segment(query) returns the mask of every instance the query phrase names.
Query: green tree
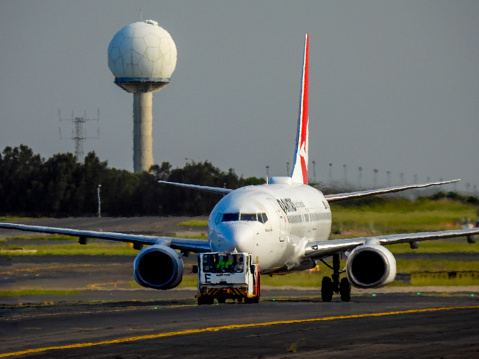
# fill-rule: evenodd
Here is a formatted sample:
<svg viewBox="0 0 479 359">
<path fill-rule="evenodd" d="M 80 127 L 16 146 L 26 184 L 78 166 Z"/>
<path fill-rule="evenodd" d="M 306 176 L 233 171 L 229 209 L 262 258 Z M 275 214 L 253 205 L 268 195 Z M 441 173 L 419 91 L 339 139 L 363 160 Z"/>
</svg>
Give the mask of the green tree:
<svg viewBox="0 0 479 359">
<path fill-rule="evenodd" d="M 77 194 L 76 176 L 78 172 L 77 164 L 75 157 L 70 153 L 65 154 L 56 154 L 45 162 L 40 172 L 40 178 L 45 189 L 42 194 L 37 200 L 37 205 L 41 204 L 45 207 L 44 211 L 49 215 L 62 216 L 71 214 L 73 209 L 80 214 L 82 210 L 81 205 L 78 203 Z"/>
<path fill-rule="evenodd" d="M 152 166 L 150 171 L 137 174 L 108 167 L 108 163 L 99 159 L 94 152 L 89 152 L 82 163 L 78 163 L 72 153 L 56 154 L 46 161 L 26 146 L 22 145 L 14 148 L 8 147 L 0 154 L 0 214 L 36 216 L 44 215 L 53 216 L 82 216 L 95 215 L 97 211 L 97 188 L 101 184 L 102 214 L 113 216 L 131 216 L 152 215 L 157 216 L 180 215 L 201 215 L 208 214 L 221 197 L 217 194 L 158 184 L 158 180 L 163 180 L 235 189 L 246 184 L 263 183 L 263 179 L 247 179 L 239 178 L 232 169 L 224 172 L 215 167 L 209 161 L 187 163 L 184 168 L 172 169 L 171 164 L 167 162 Z"/>
<path fill-rule="evenodd" d="M 0 157 L 0 193 L 2 200 L 0 203 L 0 210 L 5 213 L 19 213 L 34 207 L 38 193 L 43 191 L 42 185 L 38 180 L 39 171 L 43 164 L 43 160 L 39 155 L 35 155 L 31 149 L 23 144 L 18 147 L 13 148 L 6 147 Z"/>
</svg>

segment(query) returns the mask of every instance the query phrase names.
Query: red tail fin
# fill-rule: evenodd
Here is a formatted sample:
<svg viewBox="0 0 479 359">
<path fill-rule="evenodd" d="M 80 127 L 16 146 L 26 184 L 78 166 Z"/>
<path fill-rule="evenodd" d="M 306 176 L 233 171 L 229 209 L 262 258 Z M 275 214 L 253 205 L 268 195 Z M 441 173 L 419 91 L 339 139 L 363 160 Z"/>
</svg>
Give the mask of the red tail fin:
<svg viewBox="0 0 479 359">
<path fill-rule="evenodd" d="M 309 37 L 308 33 L 305 37 L 305 42 L 302 79 L 298 124 L 297 136 L 294 163 L 291 175 L 293 182 L 299 183 L 308 184 L 308 160 L 309 114 L 308 110 L 309 100 Z"/>
</svg>

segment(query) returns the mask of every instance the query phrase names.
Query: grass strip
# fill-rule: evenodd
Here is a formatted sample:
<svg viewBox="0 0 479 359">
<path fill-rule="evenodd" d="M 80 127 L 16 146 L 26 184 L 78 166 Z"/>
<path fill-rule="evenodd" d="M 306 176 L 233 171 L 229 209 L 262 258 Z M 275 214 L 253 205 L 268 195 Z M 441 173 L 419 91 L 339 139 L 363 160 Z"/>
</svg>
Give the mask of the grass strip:
<svg viewBox="0 0 479 359">
<path fill-rule="evenodd" d="M 26 245 L 21 247 L 25 250 L 36 250 L 36 253 L 24 253 L 21 251 L 16 252 L 0 253 L 0 255 L 15 256 L 26 256 L 30 255 L 34 256 L 55 255 L 115 255 L 136 256 L 139 252 L 133 249 L 131 245 L 124 243 L 100 241 L 97 243 L 93 243 L 86 245 L 81 245 L 75 242 L 69 244 L 53 245 Z M 18 248 L 13 246 L 6 246 L 1 248 L 6 250 Z"/>
<path fill-rule="evenodd" d="M 59 235 L 50 235 L 47 234 L 43 235 L 38 235 L 20 236 L 8 237 L 7 240 L 10 241 L 70 241 L 77 242 L 78 238 L 73 236 Z"/>
<path fill-rule="evenodd" d="M 207 227 L 208 225 L 208 221 L 206 220 L 188 220 L 190 221 L 185 221 L 178 224 L 178 226 L 185 227 Z"/>
<path fill-rule="evenodd" d="M 49 289 L 27 288 L 24 289 L 0 290 L 0 297 L 17 297 L 22 296 L 45 295 L 62 295 L 60 296 L 76 295 L 82 292 L 78 290 L 57 290 Z"/>
<path fill-rule="evenodd" d="M 438 201 L 433 201 L 425 199 L 419 199 L 415 201 L 411 201 L 404 199 L 394 199 L 375 204 L 355 207 L 351 207 L 335 204 L 331 206 L 333 217 L 333 227 L 343 231 L 354 229 L 373 233 L 377 232 L 382 234 L 425 231 L 434 231 L 439 230 L 452 229 L 466 217 L 472 219 L 477 217 L 477 207 L 448 200 Z"/>
<path fill-rule="evenodd" d="M 387 247 L 393 254 L 408 253 L 475 253 L 479 253 L 479 244 L 471 244 L 467 243 L 465 238 L 455 238 L 457 239 L 444 240 L 440 240 L 424 241 L 419 243 L 419 249 L 411 250 L 408 243 L 399 244 L 387 246 Z"/>
</svg>

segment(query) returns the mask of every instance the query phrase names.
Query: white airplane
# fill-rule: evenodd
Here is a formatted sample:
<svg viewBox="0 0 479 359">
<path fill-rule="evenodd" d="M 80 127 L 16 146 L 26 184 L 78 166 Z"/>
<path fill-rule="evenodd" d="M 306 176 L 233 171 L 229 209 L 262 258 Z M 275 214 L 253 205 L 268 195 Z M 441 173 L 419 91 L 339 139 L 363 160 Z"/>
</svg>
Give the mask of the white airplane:
<svg viewBox="0 0 479 359">
<path fill-rule="evenodd" d="M 208 241 L 180 238 L 138 235 L 37 226 L 9 223 L 0 223 L 1 228 L 78 236 L 80 244 L 86 244 L 88 238 L 96 238 L 133 243 L 135 249 L 141 250 L 134 261 L 134 278 L 143 287 L 167 290 L 175 287 L 182 281 L 183 269 L 182 255 L 189 252 L 234 251 L 251 253 L 254 260 L 259 264 L 262 274 L 282 274 L 314 268 L 317 260 L 333 257 L 333 277 L 323 277 L 321 293 L 323 301 L 331 301 L 333 293 L 340 293 L 342 301 L 350 301 L 351 285 L 362 288 L 375 288 L 389 284 L 395 279 L 396 271 L 395 257 L 384 245 L 409 242 L 412 249 L 417 247 L 419 241 L 461 237 L 466 237 L 469 243 L 475 243 L 474 235 L 479 234 L 479 228 L 355 238 L 329 240 L 332 220 L 330 203 L 349 199 L 457 182 L 455 180 L 328 195 L 308 185 L 308 146 L 309 50 L 309 36 L 306 34 L 300 105 L 294 163 L 290 177 L 272 177 L 267 184 L 240 188 L 235 190 L 221 188 L 160 181 L 162 183 L 213 192 L 223 195 L 210 214 L 208 224 Z M 348 275 L 340 281 L 340 259 L 343 254 L 347 257 L 345 270 Z"/>
</svg>

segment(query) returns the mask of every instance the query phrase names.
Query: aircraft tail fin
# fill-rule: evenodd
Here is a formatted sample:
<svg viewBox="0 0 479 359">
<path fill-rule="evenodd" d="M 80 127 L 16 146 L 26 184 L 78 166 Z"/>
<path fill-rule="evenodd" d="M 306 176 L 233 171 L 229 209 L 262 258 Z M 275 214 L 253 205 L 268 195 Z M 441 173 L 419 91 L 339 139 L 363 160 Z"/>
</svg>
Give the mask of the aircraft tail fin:
<svg viewBox="0 0 479 359">
<path fill-rule="evenodd" d="M 303 65 L 301 88 L 297 134 L 295 153 L 294 162 L 291 174 L 292 181 L 298 183 L 308 184 L 308 164 L 309 120 L 309 110 L 308 112 L 309 104 L 309 35 L 306 34 L 305 39 L 305 43 Z"/>
</svg>

